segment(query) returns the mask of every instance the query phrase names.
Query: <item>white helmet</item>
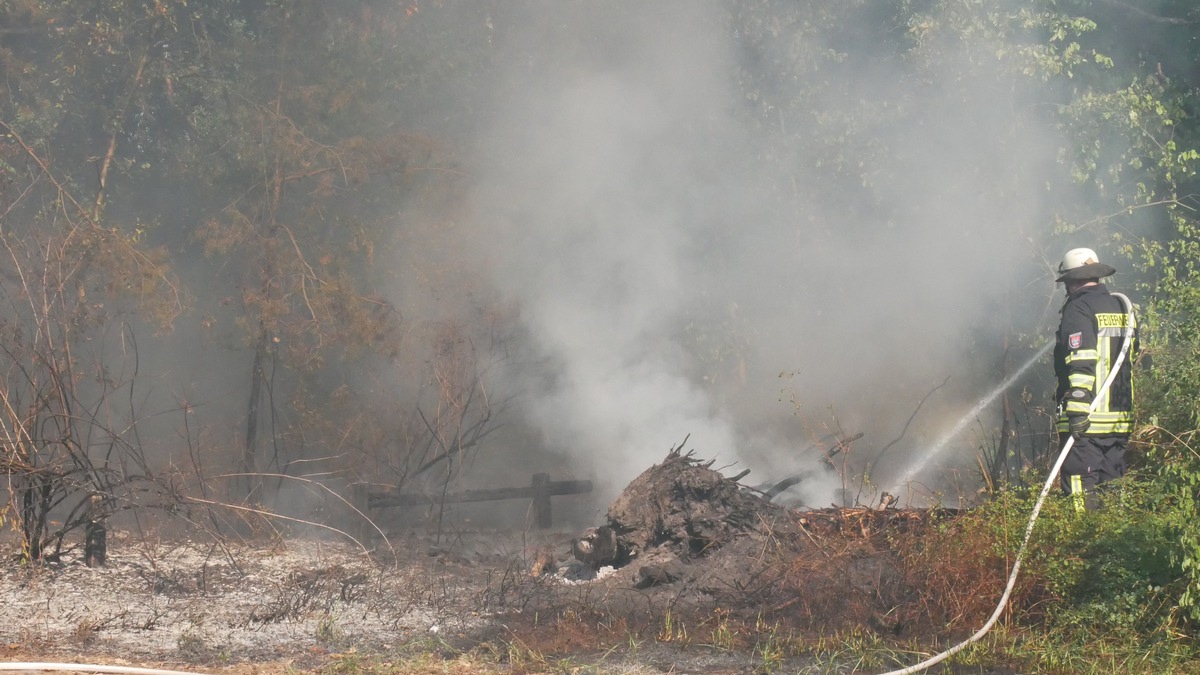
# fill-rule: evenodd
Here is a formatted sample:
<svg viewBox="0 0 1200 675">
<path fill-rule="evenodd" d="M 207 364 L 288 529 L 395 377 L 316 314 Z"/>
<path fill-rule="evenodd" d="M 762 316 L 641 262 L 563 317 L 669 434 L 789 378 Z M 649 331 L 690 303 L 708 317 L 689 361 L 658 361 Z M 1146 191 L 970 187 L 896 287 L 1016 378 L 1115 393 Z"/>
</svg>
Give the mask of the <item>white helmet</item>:
<svg viewBox="0 0 1200 675">
<path fill-rule="evenodd" d="M 1075 248 L 1066 253 L 1058 268 L 1059 277 L 1055 280 L 1059 282 L 1075 280 L 1097 279 L 1113 275 L 1116 271 L 1113 267 L 1099 262 L 1098 255 L 1091 248 Z"/>
</svg>

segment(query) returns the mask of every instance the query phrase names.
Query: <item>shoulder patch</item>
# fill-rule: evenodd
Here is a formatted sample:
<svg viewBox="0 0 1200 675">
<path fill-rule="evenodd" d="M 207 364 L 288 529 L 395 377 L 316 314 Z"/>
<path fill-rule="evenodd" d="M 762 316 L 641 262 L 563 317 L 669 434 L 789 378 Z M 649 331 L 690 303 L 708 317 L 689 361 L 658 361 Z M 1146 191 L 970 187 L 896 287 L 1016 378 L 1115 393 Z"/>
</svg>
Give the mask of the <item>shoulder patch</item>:
<svg viewBox="0 0 1200 675">
<path fill-rule="evenodd" d="M 1073 333 L 1068 336 L 1068 343 L 1069 347 L 1073 349 L 1077 349 L 1081 346 L 1082 342 L 1082 331 L 1077 333 Z"/>
</svg>

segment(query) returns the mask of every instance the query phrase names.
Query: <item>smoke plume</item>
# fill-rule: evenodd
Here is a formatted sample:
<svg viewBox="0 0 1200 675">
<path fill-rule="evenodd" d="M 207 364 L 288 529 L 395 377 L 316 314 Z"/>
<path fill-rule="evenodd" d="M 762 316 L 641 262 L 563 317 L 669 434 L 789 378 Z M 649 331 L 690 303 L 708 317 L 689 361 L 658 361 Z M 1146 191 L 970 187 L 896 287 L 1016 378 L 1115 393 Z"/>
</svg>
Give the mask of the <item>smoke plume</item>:
<svg viewBox="0 0 1200 675">
<path fill-rule="evenodd" d="M 817 460 L 839 438 L 862 432 L 857 459 L 863 463 L 901 435 L 895 454 L 915 453 L 952 425 L 967 399 L 991 388 L 978 380 L 996 375 L 993 349 L 1009 329 L 999 301 L 1017 284 L 1014 261 L 1027 254 L 1021 236 L 1037 206 L 1037 178 L 997 191 L 995 182 L 1046 162 L 1053 152 L 1035 127 L 1012 139 L 1004 95 L 985 84 L 944 87 L 926 77 L 923 91 L 896 91 L 912 67 L 884 58 L 854 64 L 853 79 L 838 83 L 790 82 L 779 53 L 748 53 L 715 3 L 639 3 L 615 12 L 581 3 L 557 5 L 550 11 L 493 16 L 500 66 L 486 91 L 473 202 L 479 257 L 501 294 L 518 307 L 528 352 L 509 383 L 520 394 L 522 414 L 547 446 L 617 489 L 681 441 L 721 466 L 753 469 L 749 483 L 803 471 L 826 479 L 802 484 L 803 500 L 825 506 L 841 480 Z M 834 180 L 847 167 L 830 165 L 802 140 L 819 118 L 837 114 L 879 123 L 841 151 L 858 154 L 858 181 Z M 805 92 L 823 92 L 808 105 L 768 110 L 747 96 L 747 82 L 757 78 L 778 102 Z M 788 49 L 815 52 L 832 48 L 819 36 L 797 38 Z M 874 114 L 889 99 L 912 107 L 902 114 Z M 918 421 L 907 428 L 922 397 L 929 397 Z M 994 203 L 999 191 L 1015 199 Z"/>
</svg>

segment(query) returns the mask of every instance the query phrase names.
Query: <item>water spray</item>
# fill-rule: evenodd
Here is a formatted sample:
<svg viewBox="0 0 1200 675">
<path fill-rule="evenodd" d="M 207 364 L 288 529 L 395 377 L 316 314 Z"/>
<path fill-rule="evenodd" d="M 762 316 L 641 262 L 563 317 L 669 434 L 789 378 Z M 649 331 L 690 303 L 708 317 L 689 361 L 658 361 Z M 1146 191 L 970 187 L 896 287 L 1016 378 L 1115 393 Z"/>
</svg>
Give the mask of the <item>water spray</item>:
<svg viewBox="0 0 1200 675">
<path fill-rule="evenodd" d="M 933 446 L 902 474 L 898 484 L 897 490 L 905 485 L 929 463 L 932 459 L 943 451 L 948 445 L 984 408 L 990 404 L 1027 371 L 1054 345 L 1052 340 L 1036 352 L 1028 361 L 981 400 L 959 420 L 953 428 L 939 439 Z"/>
<path fill-rule="evenodd" d="M 1045 500 L 1075 440 L 1073 434 L 1064 444 L 1054 465 L 1049 472 L 1042 490 L 1029 518 L 1022 543 L 1018 551 L 1003 594 L 995 610 L 983 627 L 964 641 L 922 662 L 906 668 L 887 672 L 881 675 L 911 675 L 942 661 L 980 639 L 989 632 L 1004 611 L 1015 584 L 1035 524 Z M 1119 293 L 1111 293 L 1123 304 L 1127 317 L 1122 347 L 1109 374 L 1094 398 L 1089 409 L 1089 414 L 1095 409 L 1113 383 L 1129 352 L 1135 327 L 1132 303 L 1127 297 Z"/>
</svg>

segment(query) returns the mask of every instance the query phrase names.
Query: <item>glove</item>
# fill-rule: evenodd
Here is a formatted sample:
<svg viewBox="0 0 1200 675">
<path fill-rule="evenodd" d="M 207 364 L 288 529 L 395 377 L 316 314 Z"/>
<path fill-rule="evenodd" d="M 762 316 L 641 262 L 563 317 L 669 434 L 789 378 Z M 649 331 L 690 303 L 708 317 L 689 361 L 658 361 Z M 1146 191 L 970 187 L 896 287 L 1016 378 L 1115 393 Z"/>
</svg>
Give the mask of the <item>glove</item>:
<svg viewBox="0 0 1200 675">
<path fill-rule="evenodd" d="M 1086 432 L 1090 426 L 1090 420 L 1088 415 L 1073 415 L 1068 417 L 1068 423 L 1070 432 L 1072 436 L 1077 438 Z"/>
</svg>

